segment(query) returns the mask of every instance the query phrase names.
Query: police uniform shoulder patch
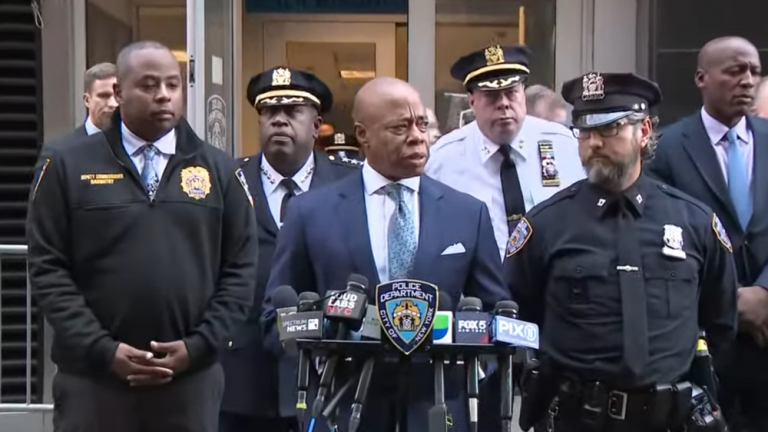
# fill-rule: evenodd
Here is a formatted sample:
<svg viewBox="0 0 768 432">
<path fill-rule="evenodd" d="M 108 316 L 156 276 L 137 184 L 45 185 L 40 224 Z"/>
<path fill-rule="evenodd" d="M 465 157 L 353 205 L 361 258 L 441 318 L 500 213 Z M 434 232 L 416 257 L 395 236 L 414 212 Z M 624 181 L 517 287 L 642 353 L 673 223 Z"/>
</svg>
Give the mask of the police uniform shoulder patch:
<svg viewBox="0 0 768 432">
<path fill-rule="evenodd" d="M 717 214 L 713 214 L 712 221 L 712 228 L 717 238 L 722 245 L 730 252 L 732 252 L 732 244 L 730 239 L 722 223 L 716 215 Z"/>
<path fill-rule="evenodd" d="M 46 158 L 42 165 L 39 168 L 35 175 L 34 185 L 32 193 L 32 199 L 34 200 L 36 193 L 51 162 L 51 158 Z"/>
<path fill-rule="evenodd" d="M 533 232 L 533 228 L 528 220 L 523 216 L 517 224 L 508 241 L 506 256 L 508 258 L 514 255 L 524 247 L 530 238 Z"/>
<path fill-rule="evenodd" d="M 203 167 L 195 166 L 184 168 L 181 172 L 181 189 L 191 198 L 198 200 L 202 200 L 211 192 L 211 181 L 209 171 Z"/>
<path fill-rule="evenodd" d="M 236 177 L 243 188 L 248 199 L 252 207 L 254 207 L 254 200 L 250 192 L 250 190 L 246 180 L 246 178 L 242 169 L 238 168 L 235 173 Z"/>
</svg>

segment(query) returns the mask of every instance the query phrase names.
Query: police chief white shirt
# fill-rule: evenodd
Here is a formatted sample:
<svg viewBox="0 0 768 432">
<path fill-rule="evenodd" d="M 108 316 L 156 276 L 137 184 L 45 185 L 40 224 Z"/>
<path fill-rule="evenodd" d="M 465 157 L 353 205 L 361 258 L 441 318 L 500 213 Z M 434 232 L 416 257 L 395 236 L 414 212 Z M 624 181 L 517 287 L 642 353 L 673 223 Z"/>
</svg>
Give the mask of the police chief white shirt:
<svg viewBox="0 0 768 432">
<path fill-rule="evenodd" d="M 380 281 L 384 282 L 389 281 L 388 252 L 388 234 L 389 224 L 396 210 L 396 203 L 393 199 L 389 198 L 383 189 L 385 186 L 394 182 L 384 177 L 370 166 L 366 160 L 362 169 L 365 197 L 365 203 L 371 248 Z M 411 212 L 414 222 L 415 237 L 418 244 L 420 222 L 419 197 L 420 177 L 418 176 L 396 181 L 404 186 L 403 191 L 404 200 Z"/>
<path fill-rule="evenodd" d="M 176 146 L 176 140 L 175 129 L 171 129 L 168 133 L 152 143 L 160 153 L 153 159 L 153 166 L 160 180 L 162 178 L 164 171 L 171 156 L 175 154 Z M 138 137 L 132 132 L 121 121 L 121 129 L 123 146 L 136 168 L 140 175 L 142 172 L 145 158 L 143 148 L 148 142 Z"/>
<path fill-rule="evenodd" d="M 483 201 L 488 206 L 500 257 L 504 259 L 507 243 L 510 235 L 508 227 L 500 176 L 501 165 L 503 157 L 499 151 L 500 146 L 493 143 L 482 134 L 475 121 L 442 137 L 430 149 L 430 155 L 426 168 L 426 174 L 458 190 Z M 571 130 L 561 124 L 526 115 L 518 133 L 511 143 L 511 154 L 516 166 L 525 205 L 527 211 L 562 189 L 585 177 L 578 151 L 578 142 L 574 137 Z M 543 181 L 543 166 L 540 145 L 551 143 L 554 162 L 558 172 L 559 186 L 546 186 Z"/>
<path fill-rule="evenodd" d="M 91 120 L 89 116 L 85 121 L 84 125 L 87 135 L 93 135 L 93 134 L 101 132 L 100 128 L 98 128 Z"/>
<path fill-rule="evenodd" d="M 285 186 L 280 183 L 285 177 L 278 173 L 269 163 L 266 157 L 262 153 L 261 160 L 261 182 L 270 212 L 279 229 L 282 225 L 280 218 L 283 197 L 290 191 Z M 314 152 L 311 152 L 304 165 L 296 172 L 292 178 L 299 188 L 296 192 L 297 196 L 309 190 L 313 174 L 315 169 Z"/>
</svg>

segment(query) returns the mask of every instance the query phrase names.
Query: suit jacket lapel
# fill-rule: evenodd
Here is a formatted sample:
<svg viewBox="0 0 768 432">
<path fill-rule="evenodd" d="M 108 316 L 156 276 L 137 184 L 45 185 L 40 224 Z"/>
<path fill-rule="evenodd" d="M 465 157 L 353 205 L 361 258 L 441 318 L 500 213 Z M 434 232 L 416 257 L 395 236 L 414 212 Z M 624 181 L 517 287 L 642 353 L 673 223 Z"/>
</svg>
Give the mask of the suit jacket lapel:
<svg viewBox="0 0 768 432">
<path fill-rule="evenodd" d="M 250 163 L 248 172 L 251 176 L 248 180 L 253 190 L 251 192 L 256 198 L 256 215 L 258 224 L 267 232 L 275 236 L 278 234 L 278 228 L 270 210 L 267 198 L 264 192 L 260 167 L 261 163 L 262 153 L 260 153 L 253 159 L 257 159 L 251 164 Z"/>
<path fill-rule="evenodd" d="M 427 281 L 435 275 L 434 262 L 442 251 L 438 249 L 444 245 L 441 241 L 443 231 L 440 225 L 441 215 L 445 215 L 441 210 L 442 194 L 435 186 L 432 179 L 422 175 L 420 184 L 419 201 L 420 222 L 419 227 L 419 240 L 412 274 L 412 278 Z"/>
<path fill-rule="evenodd" d="M 752 118 L 748 117 L 749 126 L 753 136 L 753 155 L 752 182 L 753 210 L 753 215 L 747 227 L 747 231 L 755 223 L 757 219 L 754 215 L 764 215 L 768 200 L 768 172 L 761 168 L 768 164 L 768 129 L 763 122 L 756 121 Z"/>
<path fill-rule="evenodd" d="M 700 113 L 697 113 L 687 119 L 688 124 L 683 133 L 684 147 L 691 158 L 696 167 L 708 186 L 734 219 L 738 221 L 727 187 L 725 179 L 722 174 L 722 169 L 718 161 L 716 153 L 712 145 L 703 123 Z"/>
<path fill-rule="evenodd" d="M 339 193 L 340 203 L 336 206 L 336 215 L 340 227 L 344 227 L 341 241 L 346 243 L 351 258 L 360 274 L 373 276 L 376 280 L 370 280 L 371 286 L 377 286 L 380 282 L 372 251 L 364 196 L 365 194 L 362 176 L 362 172 L 359 174 L 351 175 L 342 180 L 342 187 Z"/>
</svg>

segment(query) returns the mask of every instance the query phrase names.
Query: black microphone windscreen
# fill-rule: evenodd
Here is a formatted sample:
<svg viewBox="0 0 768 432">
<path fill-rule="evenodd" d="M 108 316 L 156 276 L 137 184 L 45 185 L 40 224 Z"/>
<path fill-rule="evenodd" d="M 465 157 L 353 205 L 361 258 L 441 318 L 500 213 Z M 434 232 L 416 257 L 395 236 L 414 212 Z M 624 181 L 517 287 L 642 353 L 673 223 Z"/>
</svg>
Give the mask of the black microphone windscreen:
<svg viewBox="0 0 768 432">
<path fill-rule="evenodd" d="M 496 304 L 494 311 L 496 313 L 502 310 L 509 310 L 517 312 L 518 310 L 518 306 L 516 302 L 509 300 L 504 300 L 506 301 L 501 301 Z"/>
<path fill-rule="evenodd" d="M 482 302 L 480 299 L 473 297 L 465 297 L 460 300 L 458 308 L 459 311 L 474 311 L 478 312 L 482 311 Z"/>
<path fill-rule="evenodd" d="M 300 293 L 298 296 L 298 300 L 299 302 L 306 301 L 318 301 L 320 298 L 319 294 L 315 292 L 311 291 L 307 291 Z"/>
<path fill-rule="evenodd" d="M 318 308 L 320 301 L 320 297 L 318 293 L 310 291 L 305 291 L 300 294 L 298 298 L 298 312 L 306 312 L 315 310 Z"/>
<path fill-rule="evenodd" d="M 358 291 L 365 293 L 368 289 L 369 285 L 369 281 L 366 277 L 359 274 L 351 274 L 347 281 L 347 287 L 351 289 L 355 289 Z"/>
<path fill-rule="evenodd" d="M 299 298 L 295 290 L 291 287 L 286 285 L 282 285 L 277 287 L 271 296 L 273 306 L 277 309 L 292 307 L 296 306 L 299 300 Z"/>
<path fill-rule="evenodd" d="M 442 291 L 438 291 L 438 311 L 452 311 L 452 300 L 450 296 Z"/>
</svg>

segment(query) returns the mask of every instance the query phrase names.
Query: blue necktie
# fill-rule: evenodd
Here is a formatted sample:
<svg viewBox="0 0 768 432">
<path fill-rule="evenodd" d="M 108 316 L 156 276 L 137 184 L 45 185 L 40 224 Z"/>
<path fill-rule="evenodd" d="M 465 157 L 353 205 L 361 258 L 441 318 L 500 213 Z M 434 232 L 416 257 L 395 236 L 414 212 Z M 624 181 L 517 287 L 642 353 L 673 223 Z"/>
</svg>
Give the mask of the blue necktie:
<svg viewBox="0 0 768 432">
<path fill-rule="evenodd" d="M 730 129 L 726 135 L 728 144 L 727 153 L 728 162 L 727 167 L 728 189 L 742 229 L 746 230 L 747 225 L 752 215 L 752 202 L 747 173 L 747 169 L 743 154 L 738 142 L 738 137 L 735 129 Z"/>
<path fill-rule="evenodd" d="M 396 203 L 396 209 L 389 222 L 388 237 L 388 251 L 389 279 L 392 280 L 407 278 L 412 270 L 417 247 L 417 241 L 413 216 L 404 199 L 404 185 L 393 183 L 384 187 L 387 196 Z"/>
<path fill-rule="evenodd" d="M 151 144 L 147 144 L 142 149 L 144 157 L 144 162 L 141 174 L 141 179 L 144 186 L 150 199 L 153 200 L 159 185 L 159 177 L 154 164 L 155 159 L 159 152 L 155 146 Z"/>
</svg>

